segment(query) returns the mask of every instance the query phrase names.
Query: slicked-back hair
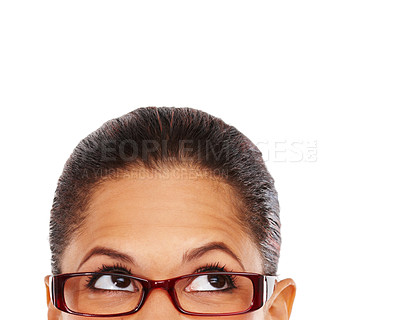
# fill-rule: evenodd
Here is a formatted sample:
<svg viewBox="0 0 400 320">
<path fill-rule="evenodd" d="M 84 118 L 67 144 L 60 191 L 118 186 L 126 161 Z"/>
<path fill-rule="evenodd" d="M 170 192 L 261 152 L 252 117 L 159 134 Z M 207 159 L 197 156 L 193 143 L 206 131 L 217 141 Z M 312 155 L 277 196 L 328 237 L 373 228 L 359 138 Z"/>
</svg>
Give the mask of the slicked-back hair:
<svg viewBox="0 0 400 320">
<path fill-rule="evenodd" d="M 109 179 L 115 179 L 137 172 L 149 172 L 153 171 L 162 172 L 169 168 L 185 168 L 190 170 L 189 175 L 199 171 L 211 178 L 218 178 L 228 184 L 236 195 L 240 223 L 258 248 L 263 261 L 263 273 L 271 275 L 276 275 L 281 241 L 278 199 L 273 180 L 266 167 L 259 149 L 244 135 L 234 127 L 207 113 L 196 109 L 167 107 L 147 107 L 137 109 L 122 116 L 108 121 L 81 141 L 76 147 L 65 164 L 58 182 L 51 211 L 50 224 L 50 245 L 52 256 L 52 274 L 61 274 L 61 262 L 64 251 L 74 237 L 79 232 L 84 232 L 85 211 L 88 207 L 92 193 L 96 188 Z"/>
</svg>

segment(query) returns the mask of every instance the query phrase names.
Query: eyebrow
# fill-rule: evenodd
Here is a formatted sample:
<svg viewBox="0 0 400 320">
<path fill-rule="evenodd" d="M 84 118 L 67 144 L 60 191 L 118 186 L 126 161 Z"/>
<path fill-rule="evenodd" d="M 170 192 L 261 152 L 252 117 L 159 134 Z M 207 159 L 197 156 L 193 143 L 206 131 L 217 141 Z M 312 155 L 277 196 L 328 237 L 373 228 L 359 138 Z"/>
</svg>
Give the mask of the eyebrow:
<svg viewBox="0 0 400 320">
<path fill-rule="evenodd" d="M 182 260 L 182 263 L 189 262 L 200 257 L 210 251 L 214 250 L 218 250 L 222 251 L 226 253 L 236 260 L 239 263 L 243 270 L 245 270 L 245 269 L 242 262 L 239 258 L 225 243 L 221 242 L 212 242 L 198 248 L 193 249 L 184 253 Z"/>
<path fill-rule="evenodd" d="M 87 253 L 80 264 L 78 268 L 79 271 L 80 267 L 92 257 L 95 256 L 106 256 L 128 263 L 135 265 L 136 264 L 134 259 L 130 256 L 126 254 L 113 249 L 99 246 L 96 246 Z"/>
<path fill-rule="evenodd" d="M 186 251 L 183 255 L 182 260 L 182 264 L 186 263 L 199 258 L 208 252 L 215 250 L 219 250 L 225 252 L 233 258 L 239 263 L 243 270 L 245 269 L 240 259 L 225 243 L 221 242 L 210 242 L 200 247 Z M 106 256 L 134 265 L 136 265 L 134 258 L 127 254 L 118 251 L 113 249 L 100 246 L 96 246 L 88 252 L 82 260 L 78 267 L 78 271 L 82 265 L 94 256 Z"/>
</svg>

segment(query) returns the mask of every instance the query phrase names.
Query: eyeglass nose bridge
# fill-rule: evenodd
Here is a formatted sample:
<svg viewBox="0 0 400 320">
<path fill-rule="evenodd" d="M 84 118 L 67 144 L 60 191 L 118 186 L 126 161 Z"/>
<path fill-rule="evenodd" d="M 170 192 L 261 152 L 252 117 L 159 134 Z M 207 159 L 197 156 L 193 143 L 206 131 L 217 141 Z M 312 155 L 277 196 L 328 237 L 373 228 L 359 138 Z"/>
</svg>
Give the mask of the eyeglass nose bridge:
<svg viewBox="0 0 400 320">
<path fill-rule="evenodd" d="M 144 292 L 144 294 L 141 302 L 139 308 L 138 306 L 137 312 L 142 307 L 150 294 L 154 289 L 160 289 L 164 290 L 168 293 L 170 300 L 175 307 L 176 308 L 181 311 L 182 311 L 182 309 L 179 304 L 175 293 L 174 288 L 175 283 L 174 279 L 168 279 L 166 280 L 147 280 L 144 287 L 143 286 Z"/>
<path fill-rule="evenodd" d="M 165 280 L 148 280 L 147 285 L 148 283 L 148 290 L 150 291 L 154 289 L 163 289 L 168 291 L 169 290 L 173 288 L 173 284 L 171 280 L 169 279 Z"/>
</svg>

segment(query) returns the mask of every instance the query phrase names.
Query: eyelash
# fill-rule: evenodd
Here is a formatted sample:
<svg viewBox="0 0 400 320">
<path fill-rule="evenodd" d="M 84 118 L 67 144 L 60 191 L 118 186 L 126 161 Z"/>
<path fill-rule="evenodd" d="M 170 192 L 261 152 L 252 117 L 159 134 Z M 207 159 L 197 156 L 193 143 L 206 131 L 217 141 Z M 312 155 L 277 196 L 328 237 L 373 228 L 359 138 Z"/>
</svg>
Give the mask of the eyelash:
<svg viewBox="0 0 400 320">
<path fill-rule="evenodd" d="M 209 264 L 208 264 L 205 266 L 197 269 L 194 273 L 204 272 L 213 271 L 223 272 L 227 272 L 227 270 L 225 268 L 226 265 L 222 266 L 220 266 L 219 262 L 215 262 L 217 263 Z M 231 289 L 236 289 L 237 287 L 237 280 L 235 276 L 231 275 L 225 275 L 226 279 L 228 279 L 229 282 L 231 286 Z M 230 289 L 226 289 L 224 290 L 228 290 Z M 232 272 L 233 270 L 229 271 Z"/>
<path fill-rule="evenodd" d="M 97 272 L 108 272 L 113 273 L 111 272 L 121 273 L 125 274 L 132 275 L 131 269 L 119 263 L 116 263 L 112 265 L 104 265 L 103 263 L 102 267 L 98 268 Z M 213 271 L 226 272 L 225 265 L 221 266 L 219 262 L 214 262 L 216 263 L 210 263 L 195 270 L 193 273 L 198 273 L 202 272 Z"/>
<path fill-rule="evenodd" d="M 112 265 L 104 265 L 103 263 L 102 267 L 98 268 L 98 271 L 96 272 L 105 272 L 116 273 L 120 273 L 125 274 L 132 275 L 131 269 L 119 263 L 116 263 Z"/>
<path fill-rule="evenodd" d="M 119 273 L 123 274 L 132 275 L 131 269 L 119 263 L 116 263 L 112 265 L 103 265 L 99 268 L 97 272 L 102 272 Z M 208 264 L 195 270 L 193 273 L 198 273 L 211 271 L 226 272 L 225 265 L 221 266 L 219 262 Z M 87 281 L 87 288 L 93 288 L 94 283 L 99 277 L 92 276 Z M 229 276 L 228 278 L 232 286 L 236 288 L 236 282 L 235 277 Z"/>
<path fill-rule="evenodd" d="M 119 263 L 116 263 L 112 265 L 104 265 L 103 263 L 102 267 L 99 267 L 97 271 L 102 273 L 106 272 L 113 273 L 119 273 L 123 274 L 132 275 L 131 269 Z M 211 271 L 226 272 L 225 265 L 221 266 L 219 262 L 214 262 L 216 263 L 210 263 L 195 270 L 193 273 L 198 273 Z M 94 282 L 94 281 L 98 279 L 95 277 L 91 277 L 91 279 L 88 279 L 88 284 L 90 284 Z"/>
<path fill-rule="evenodd" d="M 104 265 L 103 263 L 102 267 L 98 268 L 97 272 L 99 272 L 104 273 L 104 272 L 125 274 L 128 275 L 132 275 L 131 270 L 128 268 L 119 263 L 116 263 L 112 265 Z M 94 289 L 94 283 L 98 280 L 99 276 L 93 275 L 88 278 L 86 282 L 87 282 L 86 287 L 90 289 Z"/>
<path fill-rule="evenodd" d="M 224 266 L 220 266 L 219 262 L 215 262 L 217 263 L 208 264 L 195 270 L 194 274 L 195 273 L 197 273 L 211 271 L 215 271 L 226 272 L 225 265 Z"/>
</svg>

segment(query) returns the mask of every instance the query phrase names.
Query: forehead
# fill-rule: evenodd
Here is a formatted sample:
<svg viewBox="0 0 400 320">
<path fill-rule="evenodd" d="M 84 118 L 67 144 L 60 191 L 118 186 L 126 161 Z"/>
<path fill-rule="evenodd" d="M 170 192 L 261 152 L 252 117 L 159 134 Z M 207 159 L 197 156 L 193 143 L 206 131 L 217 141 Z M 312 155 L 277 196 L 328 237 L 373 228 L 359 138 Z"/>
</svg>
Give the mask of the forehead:
<svg viewBox="0 0 400 320">
<path fill-rule="evenodd" d="M 174 214 L 194 219 L 200 218 L 202 214 L 210 214 L 214 212 L 213 216 L 223 219 L 234 219 L 238 217 L 237 198 L 230 186 L 220 180 L 193 176 L 189 177 L 177 171 L 164 174 L 160 173 L 150 173 L 141 178 L 137 175 L 123 179 L 107 181 L 100 186 L 92 195 L 88 213 L 106 213 L 107 217 L 119 219 L 126 214 L 142 221 L 153 222 L 170 218 Z M 111 210 L 116 210 L 120 213 L 114 216 Z"/>
<path fill-rule="evenodd" d="M 177 262 L 185 251 L 212 241 L 225 243 L 241 258 L 248 269 L 253 267 L 255 257 L 254 246 L 238 218 L 239 214 L 235 194 L 229 185 L 219 180 L 197 176 L 188 177 L 170 171 L 169 174 L 144 175 L 143 178 L 133 177 L 127 177 L 117 180 L 111 180 L 104 183 L 93 193 L 87 213 L 87 218 L 81 232 L 73 242 L 69 255 L 82 255 L 85 249 L 90 250 L 91 245 L 108 246 L 136 255 L 143 265 L 160 266 L 167 264 L 172 268 Z"/>
</svg>

